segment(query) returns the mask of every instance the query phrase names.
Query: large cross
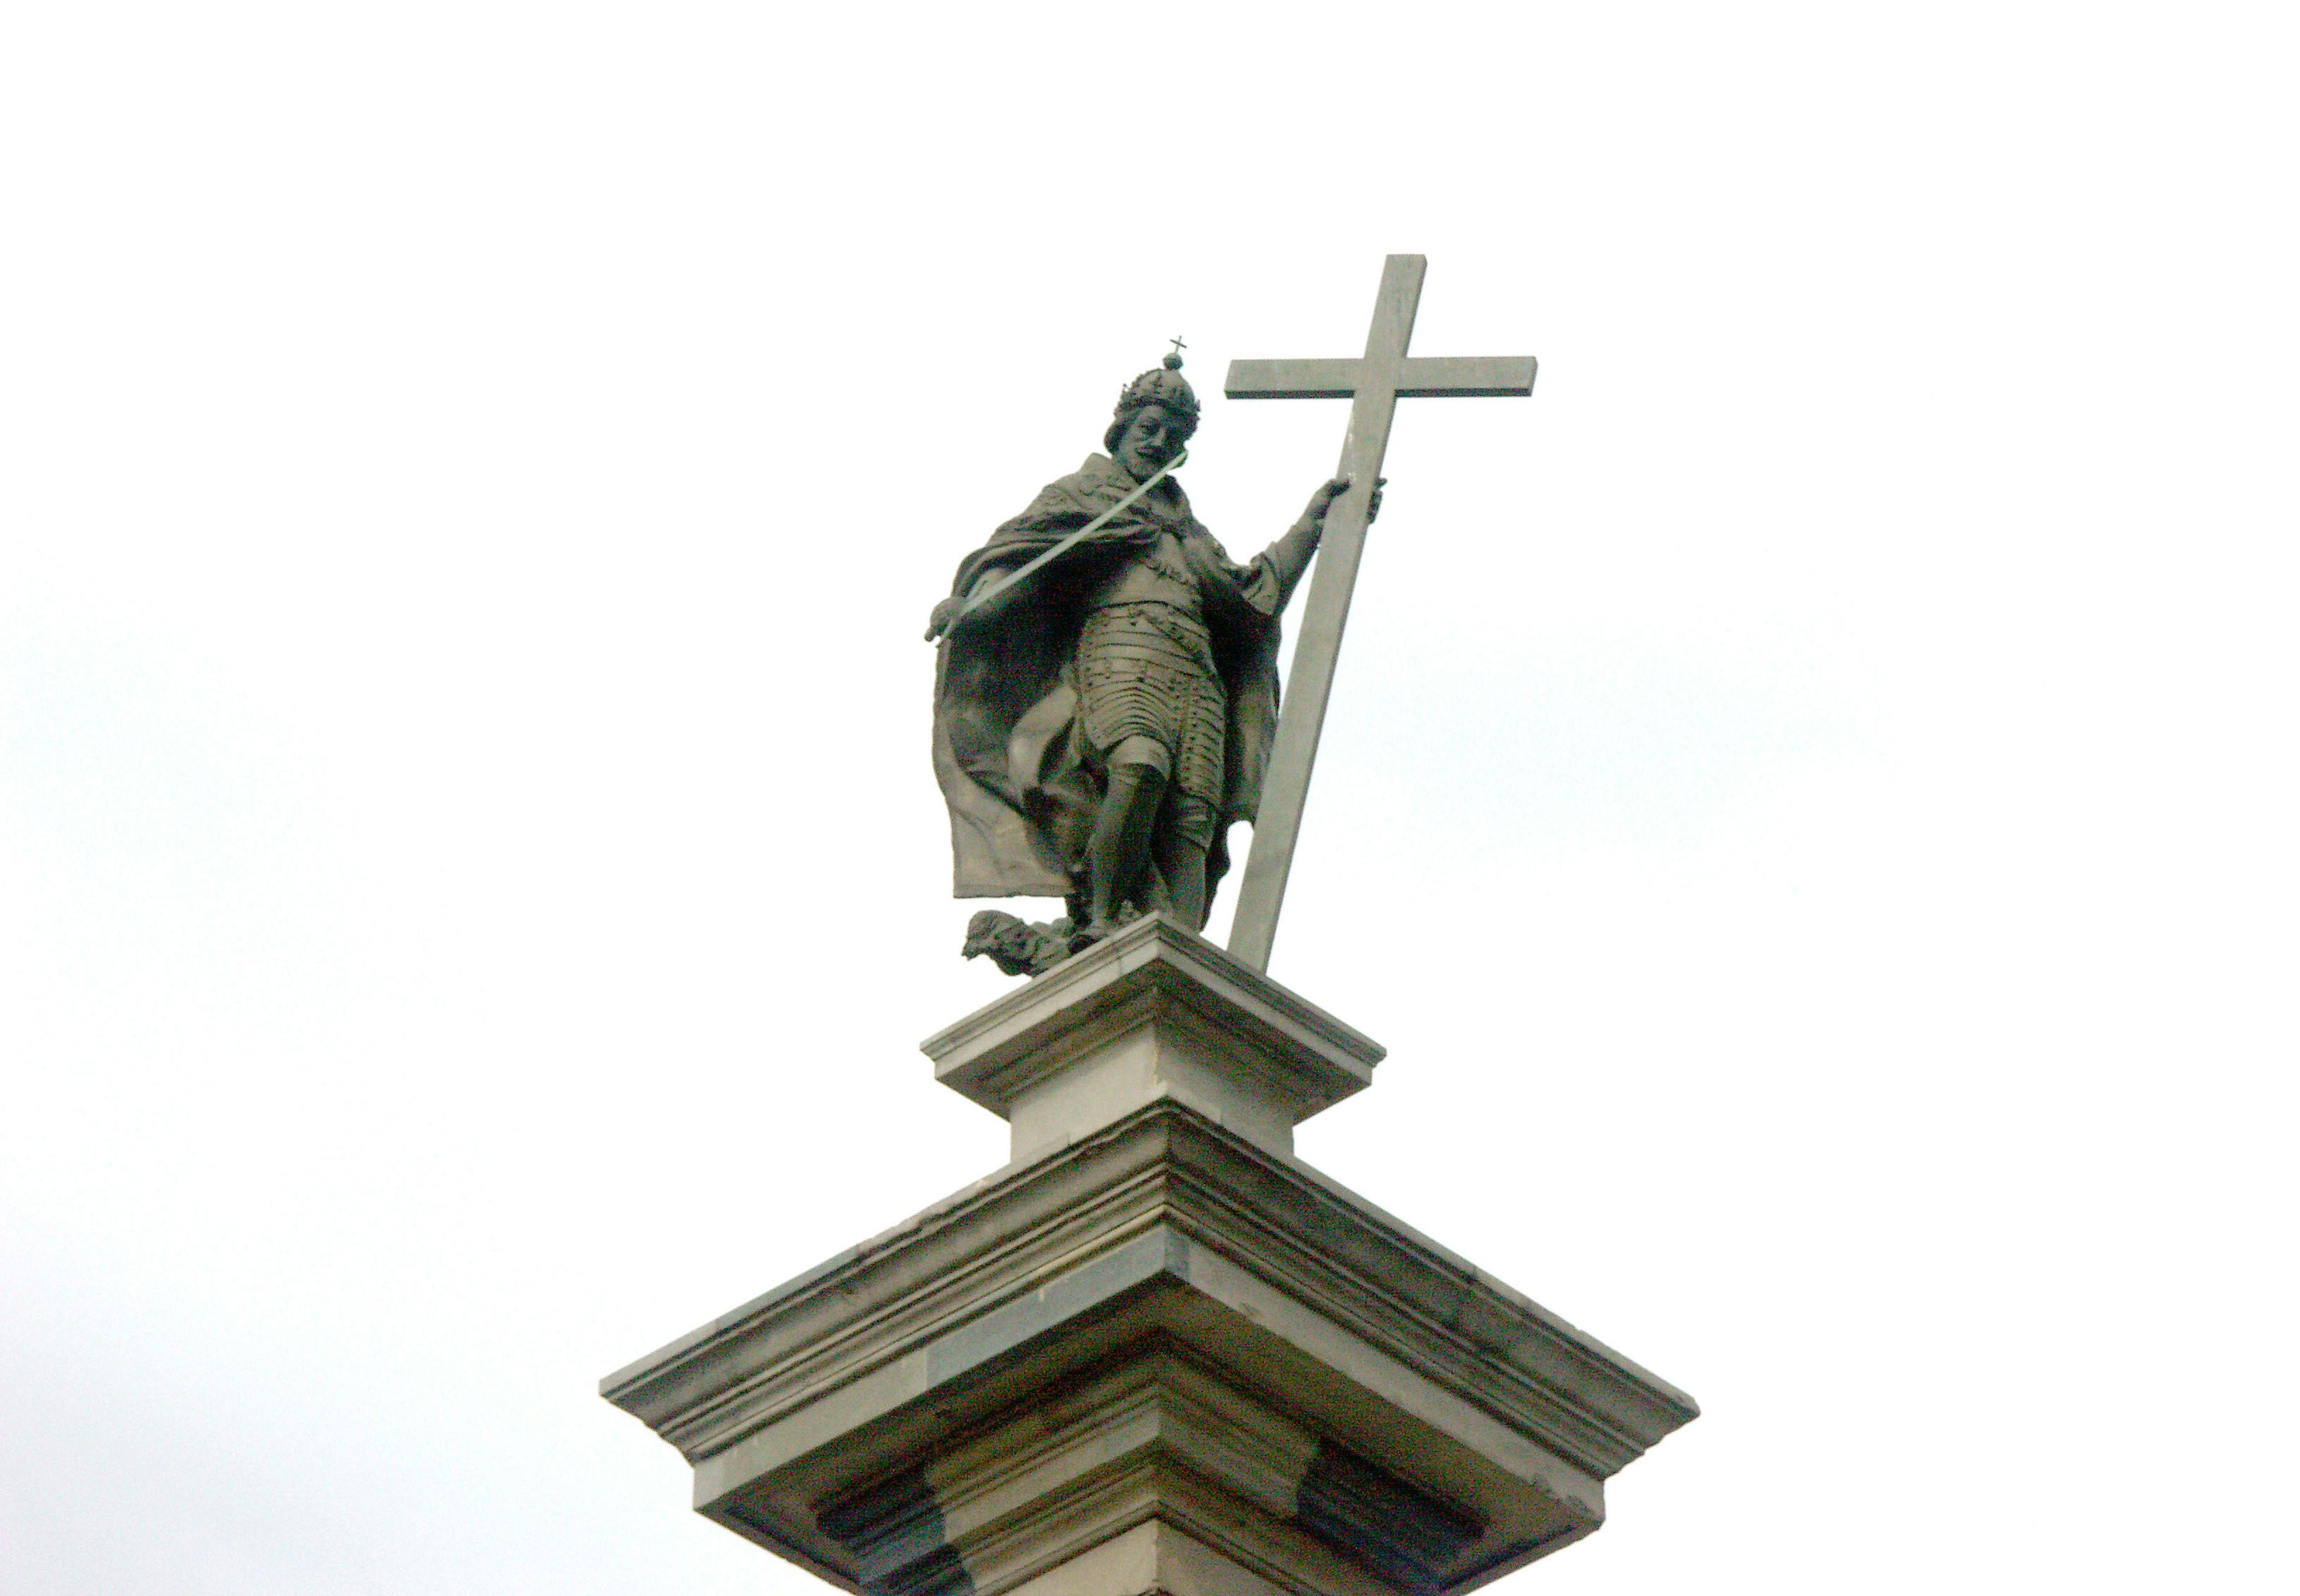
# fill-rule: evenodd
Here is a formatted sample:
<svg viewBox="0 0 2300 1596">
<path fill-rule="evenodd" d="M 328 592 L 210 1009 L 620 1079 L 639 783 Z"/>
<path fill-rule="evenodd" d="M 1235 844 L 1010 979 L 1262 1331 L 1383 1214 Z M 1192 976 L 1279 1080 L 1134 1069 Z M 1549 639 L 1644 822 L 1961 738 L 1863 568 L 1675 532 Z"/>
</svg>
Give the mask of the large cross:
<svg viewBox="0 0 2300 1596">
<path fill-rule="evenodd" d="M 1353 403 L 1338 474 L 1350 478 L 1351 487 L 1329 510 L 1305 608 L 1229 943 L 1231 954 L 1256 969 L 1266 969 L 1296 844 L 1367 527 L 1369 501 L 1379 478 L 1396 406 L 1399 397 L 1527 395 L 1533 387 L 1537 362 L 1529 357 L 1409 358 L 1406 353 L 1426 269 L 1424 255 L 1394 254 L 1387 257 L 1363 357 L 1357 360 L 1233 361 L 1226 376 L 1225 393 L 1229 398 L 1349 398 Z"/>
</svg>

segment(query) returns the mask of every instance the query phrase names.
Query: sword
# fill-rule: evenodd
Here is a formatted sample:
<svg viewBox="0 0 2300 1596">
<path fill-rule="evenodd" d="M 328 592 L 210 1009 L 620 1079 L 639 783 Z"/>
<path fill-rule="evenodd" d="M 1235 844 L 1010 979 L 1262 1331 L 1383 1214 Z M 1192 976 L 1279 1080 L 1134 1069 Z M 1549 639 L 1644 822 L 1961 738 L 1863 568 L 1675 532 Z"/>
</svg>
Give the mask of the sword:
<svg viewBox="0 0 2300 1596">
<path fill-rule="evenodd" d="M 1142 497 L 1188 459 L 1186 448 L 1127 495 L 1080 528 L 1066 536 L 996 584 L 971 595 L 949 620 L 943 630 L 954 629 L 961 621 L 1079 543 Z"/>
</svg>

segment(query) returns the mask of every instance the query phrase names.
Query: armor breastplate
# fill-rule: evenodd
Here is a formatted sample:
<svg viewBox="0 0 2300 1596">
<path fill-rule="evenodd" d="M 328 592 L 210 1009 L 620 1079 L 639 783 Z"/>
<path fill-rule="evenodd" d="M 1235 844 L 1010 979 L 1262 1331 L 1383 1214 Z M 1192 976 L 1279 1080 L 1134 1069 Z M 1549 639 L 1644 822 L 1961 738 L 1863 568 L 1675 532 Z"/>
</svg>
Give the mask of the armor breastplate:
<svg viewBox="0 0 2300 1596">
<path fill-rule="evenodd" d="M 1089 600 L 1089 608 L 1099 609 L 1113 605 L 1141 603 L 1160 603 L 1196 614 L 1201 607 L 1196 584 L 1183 558 L 1179 539 L 1172 532 L 1162 532 L 1147 550 L 1124 561 L 1098 586 Z"/>
</svg>

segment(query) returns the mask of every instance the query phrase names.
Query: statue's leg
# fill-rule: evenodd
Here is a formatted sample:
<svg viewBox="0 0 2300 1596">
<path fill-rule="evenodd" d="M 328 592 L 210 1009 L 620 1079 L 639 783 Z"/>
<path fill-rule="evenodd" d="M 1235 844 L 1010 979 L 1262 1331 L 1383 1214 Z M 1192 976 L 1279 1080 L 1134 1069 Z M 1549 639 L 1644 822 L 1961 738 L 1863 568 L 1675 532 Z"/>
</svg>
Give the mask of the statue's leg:
<svg viewBox="0 0 2300 1596">
<path fill-rule="evenodd" d="M 1165 748 L 1152 737 L 1127 737 L 1110 754 L 1107 792 L 1098 810 L 1087 844 L 1089 922 L 1084 932 L 1089 937 L 1104 936 L 1116 928 L 1116 916 L 1148 859 L 1152 834 L 1165 792 L 1170 758 Z"/>
<path fill-rule="evenodd" d="M 1172 916 L 1193 932 L 1203 932 L 1212 905 L 1207 861 L 1218 827 L 1218 797 L 1222 793 L 1228 722 L 1226 700 L 1207 640 L 1200 634 L 1186 669 L 1178 669 L 1169 677 L 1175 721 L 1174 767 L 1169 779 L 1165 806 L 1154 834 L 1153 850 Z"/>
<path fill-rule="evenodd" d="M 1160 866 L 1169 885 L 1175 917 L 1194 932 L 1203 932 L 1210 908 L 1207 883 L 1208 845 L 1175 835 L 1164 840 L 1160 849 Z"/>
<path fill-rule="evenodd" d="M 1212 803 L 1170 785 L 1167 804 L 1153 844 L 1159 868 L 1169 887 L 1171 913 L 1192 931 L 1203 932 L 1210 910 L 1211 894 L 1208 878 L 1208 860 L 1218 819 Z"/>
</svg>

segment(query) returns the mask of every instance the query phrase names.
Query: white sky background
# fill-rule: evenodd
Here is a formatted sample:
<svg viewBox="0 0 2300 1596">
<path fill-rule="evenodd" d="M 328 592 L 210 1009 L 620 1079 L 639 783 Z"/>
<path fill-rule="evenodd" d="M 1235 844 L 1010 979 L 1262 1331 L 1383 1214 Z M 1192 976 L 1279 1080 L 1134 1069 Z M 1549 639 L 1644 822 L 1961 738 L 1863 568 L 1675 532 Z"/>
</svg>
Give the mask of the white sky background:
<svg viewBox="0 0 2300 1596">
<path fill-rule="evenodd" d="M 821 1586 L 688 1511 L 686 1465 L 594 1392 L 597 1377 L 998 1165 L 1005 1127 L 933 1082 L 915 1043 L 1007 987 L 955 953 L 963 923 L 926 752 L 931 657 L 918 632 L 960 555 L 1096 445 L 1114 391 L 1181 332 L 1208 413 L 1186 477 L 1201 515 L 1243 556 L 1280 530 L 1334 461 L 1345 407 L 1221 401 L 1229 358 L 1356 353 L 1385 251 L 1429 254 L 1417 353 L 1538 354 L 1534 398 L 1403 404 L 1272 974 L 1389 1045 L 1377 1088 L 1304 1129 L 1304 1157 L 1699 1397 L 1706 1414 L 1615 1481 L 1607 1530 L 1516 1579 L 1556 1595 L 2291 1589 L 2295 852 L 2296 62 L 2283 6 L 1794 4 L 840 11 L 741 4 L 20 6 L 0 26 L 0 1590 L 37 1594 L 804 1592 Z"/>
</svg>

